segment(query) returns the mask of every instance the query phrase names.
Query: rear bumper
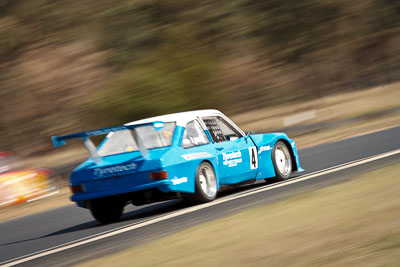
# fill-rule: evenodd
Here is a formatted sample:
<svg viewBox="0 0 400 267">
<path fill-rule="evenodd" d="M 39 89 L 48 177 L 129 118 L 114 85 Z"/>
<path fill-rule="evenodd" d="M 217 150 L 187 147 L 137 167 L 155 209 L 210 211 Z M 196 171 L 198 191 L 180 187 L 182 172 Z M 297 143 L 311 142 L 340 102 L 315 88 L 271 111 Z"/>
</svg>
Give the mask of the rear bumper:
<svg viewBox="0 0 400 267">
<path fill-rule="evenodd" d="M 108 185 L 108 187 L 103 185 L 102 187 L 94 186 L 90 186 L 88 187 L 94 189 L 87 192 L 77 193 L 71 196 L 70 199 L 75 202 L 81 202 L 87 200 L 105 197 L 118 195 L 151 189 L 157 189 L 163 193 L 175 192 L 186 193 L 194 193 L 194 181 L 186 177 L 174 178 L 168 178 L 164 180 L 153 181 L 141 184 L 127 184 L 129 183 L 115 185 L 117 184 Z M 85 183 L 82 184 L 86 187 Z M 109 188 L 113 185 L 113 188 Z"/>
<path fill-rule="evenodd" d="M 161 190 L 162 191 L 168 191 L 169 186 L 173 184 L 171 180 L 160 180 L 162 181 L 157 181 L 145 184 L 132 186 L 126 186 L 119 188 L 108 190 L 96 192 L 90 192 L 78 193 L 71 196 L 70 199 L 75 202 L 86 200 L 94 199 L 104 197 L 122 194 L 139 191 L 153 188 L 157 188 Z"/>
</svg>

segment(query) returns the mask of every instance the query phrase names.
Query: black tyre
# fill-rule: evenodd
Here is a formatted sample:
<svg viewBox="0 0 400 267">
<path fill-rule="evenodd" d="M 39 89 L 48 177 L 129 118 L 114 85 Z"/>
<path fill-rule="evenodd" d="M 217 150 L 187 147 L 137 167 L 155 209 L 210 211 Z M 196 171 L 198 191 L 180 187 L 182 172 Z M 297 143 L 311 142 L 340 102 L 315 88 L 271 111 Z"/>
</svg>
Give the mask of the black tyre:
<svg viewBox="0 0 400 267">
<path fill-rule="evenodd" d="M 123 212 L 124 207 L 124 203 L 119 200 L 118 198 L 114 197 L 106 197 L 108 198 L 94 199 L 89 201 L 88 206 L 90 210 L 93 217 L 98 221 L 102 223 L 109 223 L 117 221 L 121 216 Z"/>
<path fill-rule="evenodd" d="M 274 146 L 272 150 L 272 160 L 276 176 L 272 179 L 275 181 L 282 181 L 287 179 L 290 177 L 292 170 L 292 159 L 291 154 L 286 144 L 281 141 L 278 141 Z M 267 181 L 269 180 L 271 179 L 267 179 Z"/>
<path fill-rule="evenodd" d="M 211 164 L 207 162 L 202 162 L 197 169 L 196 174 L 196 179 L 195 183 L 196 191 L 194 195 L 188 198 L 188 200 L 193 201 L 199 203 L 204 203 L 213 201 L 217 195 L 217 182 L 215 173 L 213 168 Z"/>
</svg>

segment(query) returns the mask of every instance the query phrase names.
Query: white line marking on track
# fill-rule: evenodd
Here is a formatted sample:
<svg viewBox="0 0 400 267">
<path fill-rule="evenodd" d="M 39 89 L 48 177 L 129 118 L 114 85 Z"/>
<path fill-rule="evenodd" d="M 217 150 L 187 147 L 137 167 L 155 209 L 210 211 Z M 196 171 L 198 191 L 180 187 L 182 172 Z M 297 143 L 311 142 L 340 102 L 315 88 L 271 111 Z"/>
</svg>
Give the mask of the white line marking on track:
<svg viewBox="0 0 400 267">
<path fill-rule="evenodd" d="M 37 197 L 32 199 L 30 199 L 26 202 L 30 202 L 45 198 L 59 193 L 59 190 L 55 190 L 57 191 L 51 192 L 42 196 Z"/>
<path fill-rule="evenodd" d="M 8 267 L 23 263 L 42 257 L 53 254 L 96 241 L 123 233 L 130 231 L 172 218 L 199 210 L 243 197 L 274 189 L 324 175 L 353 167 L 395 155 L 400 153 L 400 149 L 365 158 L 318 171 L 292 179 L 283 182 L 277 183 L 248 191 L 224 197 L 216 200 L 212 202 L 186 208 L 182 210 L 172 212 L 161 216 L 136 223 L 124 226 L 74 241 L 37 252 L 1 263 L 0 267 Z"/>
</svg>

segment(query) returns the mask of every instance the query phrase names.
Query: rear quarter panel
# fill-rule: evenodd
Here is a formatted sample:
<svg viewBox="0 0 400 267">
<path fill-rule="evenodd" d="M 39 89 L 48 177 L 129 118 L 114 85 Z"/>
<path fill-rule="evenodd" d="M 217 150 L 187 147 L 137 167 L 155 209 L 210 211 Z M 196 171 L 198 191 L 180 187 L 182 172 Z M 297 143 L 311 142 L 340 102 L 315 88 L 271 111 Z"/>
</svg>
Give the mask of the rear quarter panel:
<svg viewBox="0 0 400 267">
<path fill-rule="evenodd" d="M 172 149 L 162 157 L 162 162 L 163 168 L 167 170 L 169 179 L 173 180 L 173 184 L 165 188 L 160 188 L 163 192 L 169 191 L 189 193 L 195 193 L 195 182 L 197 169 L 201 162 L 206 161 L 210 163 L 213 167 L 215 172 L 217 163 L 215 155 L 215 149 L 212 144 L 209 144 L 200 146 L 184 149 L 179 146 Z M 219 185 L 218 178 L 218 174 L 216 173 L 218 185 Z M 177 181 L 176 186 L 174 181 Z"/>
</svg>

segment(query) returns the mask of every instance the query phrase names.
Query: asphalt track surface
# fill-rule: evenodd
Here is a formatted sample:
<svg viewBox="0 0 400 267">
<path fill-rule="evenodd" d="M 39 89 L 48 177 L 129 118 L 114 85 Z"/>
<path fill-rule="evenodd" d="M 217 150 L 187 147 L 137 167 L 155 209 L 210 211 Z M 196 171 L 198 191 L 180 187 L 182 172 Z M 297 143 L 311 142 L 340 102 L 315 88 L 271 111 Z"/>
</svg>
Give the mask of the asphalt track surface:
<svg viewBox="0 0 400 267">
<path fill-rule="evenodd" d="M 71 205 L 16 219 L 0 222 L 0 264 L 35 253 L 82 239 L 108 231 L 112 233 L 116 229 L 147 222 L 147 225 L 132 230 L 31 260 L 23 263 L 18 266 L 70 266 L 83 261 L 120 250 L 127 247 L 143 243 L 204 222 L 232 214 L 253 207 L 270 203 L 287 197 L 351 179 L 356 173 L 368 171 L 375 168 L 400 162 L 400 153 L 345 169 L 324 174 L 312 179 L 304 180 L 298 179 L 308 174 L 384 153 L 400 149 L 400 126 L 386 130 L 327 144 L 299 150 L 301 165 L 307 171 L 293 178 L 300 181 L 291 183 L 284 183 L 280 186 L 267 191 L 263 191 L 253 194 L 246 194 L 270 186 L 263 182 L 221 193 L 219 199 L 235 198 L 210 206 L 185 213 L 185 211 L 194 208 L 178 200 L 138 207 L 128 206 L 121 221 L 113 224 L 102 225 L 93 220 L 88 210 Z M 154 218 L 162 218 L 153 223 Z M 166 219 L 161 219 L 167 215 L 171 215 Z M 178 212 L 182 214 L 177 216 L 173 215 Z"/>
</svg>

